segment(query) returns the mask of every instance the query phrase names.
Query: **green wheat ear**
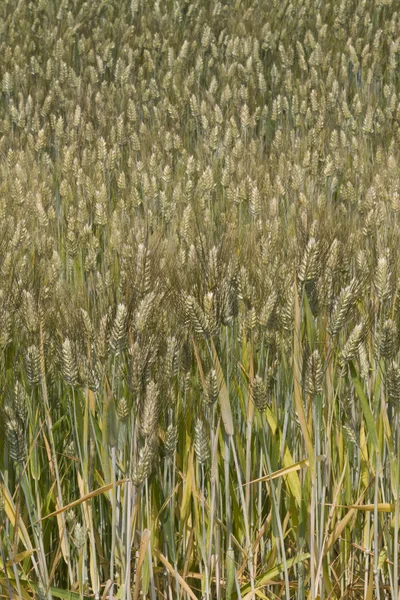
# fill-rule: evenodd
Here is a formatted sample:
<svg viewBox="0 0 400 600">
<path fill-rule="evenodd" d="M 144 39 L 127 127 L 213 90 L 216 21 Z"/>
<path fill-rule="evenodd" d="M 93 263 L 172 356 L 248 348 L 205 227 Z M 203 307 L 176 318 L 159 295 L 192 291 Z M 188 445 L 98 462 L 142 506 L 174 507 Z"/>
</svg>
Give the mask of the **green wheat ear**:
<svg viewBox="0 0 400 600">
<path fill-rule="evenodd" d="M 165 451 L 168 456 L 172 456 L 175 451 L 178 440 L 179 433 L 178 428 L 176 424 L 170 423 L 167 428 L 165 442 Z"/>
<path fill-rule="evenodd" d="M 197 419 L 195 427 L 194 447 L 197 459 L 200 464 L 204 464 L 208 459 L 210 455 L 210 444 L 206 432 L 203 421 L 201 419 Z"/>
<path fill-rule="evenodd" d="M 133 484 L 138 487 L 144 482 L 147 477 L 149 477 L 154 467 L 156 462 L 157 442 L 155 436 L 147 438 L 145 444 L 140 453 L 138 462 L 133 467 L 131 471 L 131 476 Z"/>
<path fill-rule="evenodd" d="M 116 355 L 119 355 L 125 349 L 127 340 L 127 333 L 126 329 L 127 323 L 127 310 L 124 304 L 120 303 L 117 308 L 117 310 L 112 329 L 109 343 L 111 351 Z"/>
<path fill-rule="evenodd" d="M 40 355 L 37 346 L 33 345 L 27 348 L 25 357 L 26 373 L 29 384 L 33 387 L 40 383 Z"/>
<path fill-rule="evenodd" d="M 386 375 L 386 389 L 389 400 L 398 411 L 400 402 L 400 369 L 398 365 L 395 361 L 392 361 L 387 370 Z"/>
<path fill-rule="evenodd" d="M 267 387 L 265 383 L 262 378 L 258 374 L 254 378 L 252 388 L 252 399 L 254 403 L 257 408 L 261 413 L 265 411 L 268 405 Z"/>
<path fill-rule="evenodd" d="M 6 420 L 5 427 L 8 440 L 10 457 L 17 463 L 22 463 L 26 460 L 27 452 L 26 437 L 25 426 L 20 421 L 12 408 L 5 409 Z"/>
<path fill-rule="evenodd" d="M 150 381 L 147 386 L 146 392 L 141 413 L 140 424 L 142 435 L 146 438 L 153 436 L 156 432 L 161 407 L 160 402 L 160 397 L 158 388 L 154 381 Z"/>
<path fill-rule="evenodd" d="M 77 385 L 78 381 L 78 368 L 76 358 L 69 338 L 66 338 L 62 345 L 62 364 L 63 374 L 66 381 L 69 384 L 73 387 Z"/>
<path fill-rule="evenodd" d="M 215 369 L 211 369 L 207 376 L 206 385 L 206 392 L 207 400 L 210 405 L 213 405 L 216 401 L 218 397 L 219 390 L 217 376 Z"/>
<path fill-rule="evenodd" d="M 125 397 L 123 397 L 119 399 L 117 409 L 118 419 L 119 417 L 120 422 L 124 423 L 128 420 L 129 416 L 129 408 L 128 403 Z"/>
<path fill-rule="evenodd" d="M 315 350 L 310 356 L 307 361 L 306 378 L 306 392 L 312 396 L 322 393 L 322 386 L 323 370 L 321 358 L 318 350 Z"/>
</svg>

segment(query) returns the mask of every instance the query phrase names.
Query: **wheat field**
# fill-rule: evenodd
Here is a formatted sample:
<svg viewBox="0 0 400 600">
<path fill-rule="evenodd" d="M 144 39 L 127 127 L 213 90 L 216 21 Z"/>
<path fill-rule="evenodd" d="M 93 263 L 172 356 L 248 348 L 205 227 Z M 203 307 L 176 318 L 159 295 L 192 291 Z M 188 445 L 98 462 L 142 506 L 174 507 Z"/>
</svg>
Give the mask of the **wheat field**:
<svg viewBox="0 0 400 600">
<path fill-rule="evenodd" d="M 137 600 L 284 600 L 399 599 L 400 451 L 400 5 L 392 0 L 0 0 L 0 578 L 0 599 Z"/>
</svg>

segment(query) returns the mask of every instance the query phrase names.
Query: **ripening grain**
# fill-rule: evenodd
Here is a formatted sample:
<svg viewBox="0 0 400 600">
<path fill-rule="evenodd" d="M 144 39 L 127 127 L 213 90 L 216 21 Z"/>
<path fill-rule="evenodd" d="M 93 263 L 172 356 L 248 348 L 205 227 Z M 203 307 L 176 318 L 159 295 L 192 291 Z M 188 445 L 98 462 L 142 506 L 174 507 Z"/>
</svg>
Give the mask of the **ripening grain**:
<svg viewBox="0 0 400 600">
<path fill-rule="evenodd" d="M 400 14 L 395 0 L 235 0 L 1 0 L 0 5 L 0 592 L 1 598 L 161 600 L 311 599 L 397 599 L 399 594 L 400 296 Z"/>
</svg>

